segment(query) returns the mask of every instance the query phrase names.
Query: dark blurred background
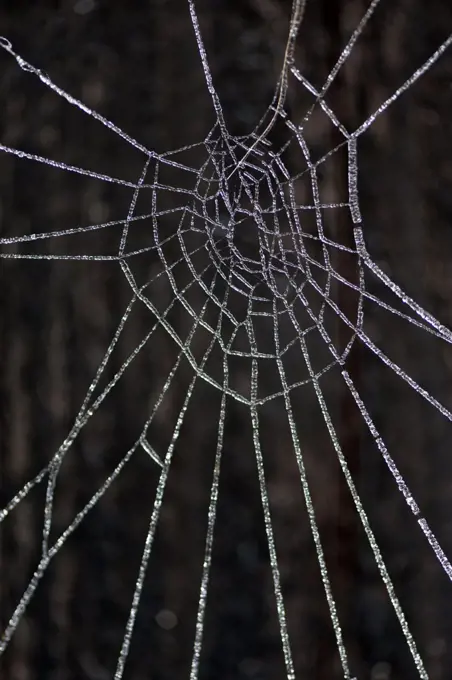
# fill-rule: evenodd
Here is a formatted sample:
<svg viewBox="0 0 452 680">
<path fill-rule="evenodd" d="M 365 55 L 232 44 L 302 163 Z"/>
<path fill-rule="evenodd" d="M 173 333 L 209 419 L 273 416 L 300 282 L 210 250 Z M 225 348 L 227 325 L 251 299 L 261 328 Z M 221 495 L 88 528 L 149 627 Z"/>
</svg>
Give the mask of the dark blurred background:
<svg viewBox="0 0 452 680">
<path fill-rule="evenodd" d="M 130 1 L 67 0 L 40 3 L 0 2 L 0 31 L 27 60 L 50 74 L 53 80 L 151 149 L 165 151 L 203 140 L 215 121 L 185 0 Z M 68 432 L 132 293 L 117 263 L 0 260 L 1 325 L 1 507 L 47 463 Z M 0 663 L 0 678 L 7 680 L 112 679 L 130 607 L 158 478 L 158 467 L 142 452 L 137 454 L 59 552 L 48 570 Z M 378 264 L 443 323 L 452 327 L 452 238 L 451 55 L 446 53 L 430 72 L 383 115 L 359 141 L 359 188 L 367 246 Z M 215 544 L 200 676 L 204 680 L 283 680 L 285 676 L 248 408 L 229 400 Z M 124 677 L 133 680 L 181 680 L 189 676 L 221 396 L 198 380 L 178 441 Z M 352 673 L 360 680 L 410 680 L 419 677 L 343 479 L 312 389 L 295 392 L 294 409 Z M 431 680 L 452 679 L 452 590 L 387 469 L 337 372 L 323 383 L 341 443 Z M 343 677 L 307 517 L 283 402 L 275 399 L 261 409 L 261 436 L 297 679 L 328 680 Z M 384 439 L 447 554 L 452 555 L 451 425 L 364 347 L 355 346 L 348 367 Z M 271 102 L 284 50 L 291 5 L 287 0 L 197 0 L 196 5 L 212 71 L 231 134 L 248 134 Z M 383 0 L 328 95 L 329 104 L 350 131 L 355 128 L 431 54 L 452 30 L 452 8 L 442 0 Z M 53 93 L 4 52 L 0 53 L 1 143 L 133 182 L 140 176 L 143 159 L 139 153 Z M 161 329 L 132 365 L 74 444 L 58 475 L 52 536 L 56 538 L 94 493 L 134 441 L 179 352 Z M 64 229 L 125 217 L 131 191 L 0 153 L 0 213 L 2 236 Z M 370 305 L 366 309 L 366 333 L 445 406 L 451 408 L 452 355 L 445 344 Z M 3 629 L 39 562 L 45 486 L 40 485 L 16 507 L 1 526 L 0 613 Z M 310 0 L 297 45 L 296 64 L 319 88 L 367 7 L 365 0 Z M 193 372 L 184 363 L 148 437 L 163 458 Z M 85 237 L 13 246 L 7 252 L 110 253 L 118 240 L 118 227 Z M 110 378 L 153 324 L 144 308 L 133 314 L 107 372 Z M 309 147 L 318 158 L 338 141 L 323 114 L 315 114 L 309 132 Z M 343 200 L 347 164 L 325 164 L 319 177 L 328 200 Z M 306 103 L 300 86 L 292 82 L 286 106 L 293 121 L 300 120 Z M 331 225 L 337 241 L 353 246 L 350 220 L 338 214 Z M 234 389 L 245 391 L 251 370 L 247 361 L 234 364 L 231 377 Z M 136 263 L 136 275 L 149 278 L 160 270 L 157 258 L 150 255 Z M 149 293 L 165 307 L 173 295 L 168 280 L 161 278 Z M 377 280 L 368 280 L 369 291 L 397 306 Z M 185 338 L 187 319 L 176 309 L 170 321 Z M 269 392 L 278 390 L 271 372 L 263 378 Z M 277 125 L 269 141 L 282 143 Z M 196 148 L 190 162 L 199 165 Z"/>
</svg>

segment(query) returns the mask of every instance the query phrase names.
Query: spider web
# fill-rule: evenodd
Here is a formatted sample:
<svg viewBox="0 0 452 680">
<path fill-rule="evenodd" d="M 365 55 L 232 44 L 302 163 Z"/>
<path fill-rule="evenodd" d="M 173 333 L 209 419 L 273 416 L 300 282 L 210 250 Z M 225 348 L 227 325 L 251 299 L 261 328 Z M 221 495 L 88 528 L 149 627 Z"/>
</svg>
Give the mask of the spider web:
<svg viewBox="0 0 452 680">
<path fill-rule="evenodd" d="M 361 344 L 449 422 L 452 413 L 375 343 L 366 329 L 366 310 L 373 305 L 443 342 L 452 343 L 452 332 L 407 294 L 374 260 L 366 245 L 366 231 L 361 218 L 358 189 L 358 158 L 361 135 L 434 64 L 452 44 L 452 36 L 354 131 L 348 131 L 327 103 L 327 94 L 380 1 L 373 0 L 320 90 L 315 88 L 295 65 L 294 46 L 304 9 L 302 1 L 295 0 L 283 68 L 274 101 L 254 131 L 244 138 L 230 135 L 213 81 L 193 0 L 187 0 L 195 37 L 217 121 L 200 144 L 161 154 L 152 151 L 59 87 L 49 76 L 23 59 L 6 38 L 0 38 L 0 46 L 15 59 L 19 67 L 37 77 L 44 85 L 118 136 L 144 156 L 140 178 L 127 181 L 0 144 L 1 151 L 30 161 L 123 187 L 131 192 L 127 215 L 121 220 L 75 228 L 0 239 L 2 259 L 108 260 L 117 263 L 130 287 L 131 298 L 67 437 L 39 474 L 28 482 L 0 513 L 2 522 L 37 485 L 46 485 L 41 559 L 1 638 L 0 653 L 6 649 L 48 567 L 70 537 L 133 458 L 144 451 L 160 469 L 153 507 L 128 620 L 114 678 L 123 677 L 174 452 L 190 400 L 200 381 L 205 381 L 221 394 L 216 451 L 211 488 L 190 680 L 199 676 L 212 561 L 226 415 L 231 402 L 238 401 L 249 409 L 277 612 L 287 679 L 296 678 L 287 620 L 261 439 L 262 409 L 267 402 L 280 399 L 284 403 L 298 471 L 344 678 L 351 680 L 351 671 L 308 477 L 294 405 L 300 390 L 313 388 L 329 436 L 364 531 L 420 678 L 429 678 L 349 468 L 325 393 L 325 381 L 333 371 L 339 374 L 388 469 L 445 574 L 452 580 L 452 567 L 383 440 L 347 365 L 355 344 Z M 147 350 L 157 330 L 163 329 L 179 347 L 178 357 L 134 443 L 102 485 L 56 540 L 51 540 L 55 489 L 65 455 L 139 353 Z M 151 443 L 150 430 L 183 361 L 191 364 L 192 376 L 168 446 L 162 457 Z M 27 245 L 121 227 L 115 254 L 63 254 L 27 252 Z M 152 320 L 148 332 L 103 389 L 99 389 L 104 372 L 135 307 L 146 307 Z M 349 194 L 342 203 L 324 201 L 318 173 L 335 158 L 345 158 Z M 320 111 L 340 136 L 340 142 L 316 160 L 304 133 L 314 112 Z M 326 214 L 346 211 L 353 234 L 354 247 L 336 240 L 328 233 Z M 291 119 L 284 105 L 288 84 L 306 92 L 311 101 L 302 120 Z M 154 278 L 140 282 L 135 261 L 156 254 L 162 267 Z M 230 381 L 231 364 L 238 359 L 248 365 L 249 382 L 237 388 Z M 170 304 L 163 308 L 151 293 L 161 277 L 169 282 L 173 294 Z M 189 315 L 191 327 L 184 337 L 171 322 L 172 310 L 180 306 Z M 394 295 L 392 304 L 368 291 L 368 281 L 376 278 Z M 147 244 L 137 249 L 130 246 L 134 232 L 144 221 L 150 225 Z M 287 137 L 282 147 L 274 148 L 266 137 L 276 123 L 283 126 Z M 185 161 L 193 147 L 203 152 L 205 162 L 194 168 Z M 343 252 L 354 264 L 349 279 L 335 263 Z M 343 309 L 337 287 L 348 292 L 353 302 L 353 315 Z M 276 368 L 279 388 L 268 390 L 262 376 Z M 271 330 L 272 347 L 262 342 L 262 326 Z M 295 172 L 285 158 L 295 149 L 298 161 Z M 290 370 L 287 357 L 297 352 L 297 371 Z M 143 214 L 138 209 L 144 191 L 149 211 Z M 332 331 L 331 320 L 342 325 L 339 340 Z M 193 289 L 202 294 L 202 305 L 193 302 Z M 179 185 L 170 179 L 178 173 L 185 178 Z M 203 352 L 194 339 L 203 337 Z M 170 218 L 171 230 L 162 226 Z"/>
</svg>

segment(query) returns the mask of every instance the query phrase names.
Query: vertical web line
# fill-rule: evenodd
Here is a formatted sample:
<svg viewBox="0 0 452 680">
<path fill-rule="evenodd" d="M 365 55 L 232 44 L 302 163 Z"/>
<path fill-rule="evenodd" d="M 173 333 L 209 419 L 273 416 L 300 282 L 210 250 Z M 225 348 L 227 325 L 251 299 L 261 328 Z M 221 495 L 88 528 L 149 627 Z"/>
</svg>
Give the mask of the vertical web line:
<svg viewBox="0 0 452 680">
<path fill-rule="evenodd" d="M 251 397 L 250 408 L 253 442 L 256 460 L 263 513 L 271 566 L 278 618 L 286 670 L 287 680 L 295 680 L 295 673 L 286 617 L 285 608 L 281 584 L 281 576 L 278 561 L 272 522 L 269 497 L 259 433 L 259 417 L 256 403 L 258 388 L 258 361 L 256 357 L 258 351 L 252 321 L 251 311 L 252 297 L 253 293 L 251 291 L 246 324 L 246 328 L 251 350 Z"/>
<path fill-rule="evenodd" d="M 213 103 L 214 108 L 220 128 L 225 139 L 227 140 L 229 136 L 227 131 L 221 104 L 217 93 L 214 86 L 211 72 L 207 57 L 207 55 L 202 36 L 198 18 L 195 7 L 194 0 L 188 0 L 190 15 L 193 27 L 205 77 L 207 87 Z"/>
<path fill-rule="evenodd" d="M 208 513 L 208 521 L 199 599 L 192 659 L 190 674 L 190 680 L 197 680 L 198 676 L 204 631 L 205 615 L 207 603 L 208 589 L 212 560 L 212 556 L 219 489 L 220 476 L 224 437 L 224 430 L 226 411 L 227 390 L 229 382 L 229 370 L 226 351 L 223 357 L 223 389 L 220 407 L 220 415 L 217 436 L 217 445 L 211 489 Z M 231 271 L 225 293 L 224 300 L 221 306 L 218 326 L 212 342 L 218 341 L 221 337 L 221 331 L 224 311 L 229 297 L 232 273 Z"/>
<path fill-rule="evenodd" d="M 273 307 L 274 334 L 277 358 L 277 364 L 284 395 L 285 407 L 290 429 L 293 445 L 307 510 L 321 575 L 336 639 L 345 680 L 350 680 L 350 671 L 340 623 L 330 581 L 313 502 L 311 496 L 307 474 L 302 454 L 295 421 L 284 367 L 281 358 L 278 319 L 276 302 L 274 298 Z"/>
<path fill-rule="evenodd" d="M 225 391 L 223 391 L 220 408 L 220 415 L 218 428 L 217 447 L 215 459 L 208 514 L 208 523 L 204 556 L 202 577 L 201 582 L 197 616 L 195 637 L 190 675 L 190 680 L 197 680 L 199 675 L 199 667 L 204 631 L 205 615 L 206 609 L 214 539 L 214 534 L 219 493 L 220 474 L 224 439 L 224 431 L 226 412 L 227 396 Z M 226 390 L 229 377 L 227 356 L 224 352 L 223 370 L 224 372 L 224 385 Z"/>
<path fill-rule="evenodd" d="M 329 435 L 361 521 L 375 558 L 376 563 L 408 645 L 420 677 L 424 680 L 428 680 L 428 675 L 414 639 L 395 591 L 395 589 L 376 540 L 350 472 L 336 432 L 317 377 L 314 373 L 304 337 L 300 336 L 300 345 L 313 385 L 319 406 L 326 424 Z"/>
</svg>

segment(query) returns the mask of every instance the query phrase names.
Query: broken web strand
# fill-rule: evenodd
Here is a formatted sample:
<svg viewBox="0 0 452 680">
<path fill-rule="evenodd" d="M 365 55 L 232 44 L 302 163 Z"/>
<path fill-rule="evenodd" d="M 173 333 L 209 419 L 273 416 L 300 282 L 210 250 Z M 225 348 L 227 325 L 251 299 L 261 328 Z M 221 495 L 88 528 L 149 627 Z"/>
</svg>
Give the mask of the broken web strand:
<svg viewBox="0 0 452 680">
<path fill-rule="evenodd" d="M 73 521 L 46 554 L 42 558 L 23 596 L 11 618 L 9 623 L 0 641 L 0 654 L 5 650 L 36 589 L 50 562 L 60 549 L 67 539 L 73 532 L 89 512 L 100 499 L 112 483 L 121 472 L 125 465 L 130 459 L 140 443 L 146 452 L 152 451 L 153 455 L 151 457 L 162 466 L 162 464 L 155 453 L 149 445 L 143 447 L 143 435 L 153 418 L 159 405 L 163 399 L 164 395 L 169 387 L 176 370 L 176 366 L 171 373 L 167 381 L 156 405 L 143 433 L 132 448 L 128 452 L 108 478 L 102 487 L 98 490 L 82 510 L 78 513 Z M 177 364 L 178 365 L 183 355 L 182 351 L 178 356 Z"/>
<path fill-rule="evenodd" d="M 102 487 L 96 492 L 85 506 L 76 516 L 72 522 L 55 543 L 42 558 L 25 592 L 11 618 L 0 641 L 0 655 L 4 652 L 38 585 L 52 559 L 60 550 L 66 541 L 104 494 L 121 472 L 130 459 L 140 443 L 139 440 L 126 454 L 106 481 Z"/>
<path fill-rule="evenodd" d="M 4 652 L 24 613 L 49 564 L 69 537 L 75 530 L 89 512 L 101 498 L 112 483 L 118 476 L 131 457 L 137 447 L 137 443 L 132 449 L 130 449 L 101 488 L 95 493 L 83 509 L 74 519 L 71 524 L 42 558 L 28 586 L 14 612 L 0 640 L 0 655 Z"/>
</svg>

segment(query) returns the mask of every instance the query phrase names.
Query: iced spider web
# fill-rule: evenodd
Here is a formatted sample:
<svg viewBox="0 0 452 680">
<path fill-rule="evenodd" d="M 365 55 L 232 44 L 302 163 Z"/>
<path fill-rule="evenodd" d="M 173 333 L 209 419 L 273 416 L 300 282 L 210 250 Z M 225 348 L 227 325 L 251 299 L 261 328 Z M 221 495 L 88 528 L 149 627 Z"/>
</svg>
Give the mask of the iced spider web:
<svg viewBox="0 0 452 680">
<path fill-rule="evenodd" d="M 199 381 L 206 381 L 221 393 L 216 452 L 211 489 L 190 679 L 194 680 L 199 676 L 214 538 L 227 404 L 236 399 L 249 409 L 277 612 L 287 678 L 296 678 L 282 589 L 260 433 L 262 405 L 279 397 L 284 403 L 309 520 L 344 677 L 350 680 L 351 673 L 308 478 L 293 405 L 296 391 L 312 385 L 330 438 L 379 571 L 420 677 L 429 678 L 353 479 L 324 395 L 323 380 L 330 370 L 337 368 L 382 458 L 444 572 L 452 581 L 452 567 L 386 446 L 346 365 L 354 344 L 361 343 L 444 418 L 452 421 L 452 413 L 379 348 L 364 330 L 365 304 L 370 303 L 447 343 L 452 343 L 452 332 L 418 304 L 381 269 L 367 250 L 358 197 L 358 142 L 375 120 L 434 65 L 452 43 L 452 36 L 352 133 L 348 131 L 325 101 L 327 93 L 380 2 L 373 0 L 320 90 L 315 88 L 296 67 L 293 51 L 305 8 L 302 0 L 294 1 L 284 61 L 273 103 L 251 135 L 237 138 L 229 133 L 212 77 L 193 0 L 187 0 L 199 53 L 217 121 L 200 146 L 206 157 L 200 168 L 184 164 L 185 148 L 159 155 L 126 134 L 123 130 L 64 91 L 46 74 L 20 57 L 6 37 L 0 38 L 0 46 L 15 59 L 19 67 L 37 77 L 46 86 L 143 154 L 143 167 L 138 181 L 129 181 L 77 167 L 1 144 L 2 152 L 130 189 L 128 214 L 122 220 L 76 228 L 0 239 L 2 259 L 110 260 L 118 265 L 130 286 L 131 298 L 68 435 L 46 466 L 18 492 L 0 513 L 2 522 L 37 484 L 46 484 L 41 559 L 2 636 L 0 653 L 4 652 L 52 560 L 139 450 L 144 450 L 161 470 L 133 598 L 114 677 L 118 680 L 123 676 L 174 452 L 189 403 Z M 57 540 L 51 541 L 55 488 L 63 460 L 81 432 L 138 354 L 145 350 L 157 329 L 163 329 L 179 347 L 178 357 L 134 445 Z M 122 230 L 116 255 L 63 255 L 26 253 L 27 244 L 119 226 Z M 193 375 L 164 457 L 159 456 L 150 442 L 149 430 L 183 359 L 191 364 Z M 135 306 L 146 307 L 154 320 L 148 332 L 99 395 L 96 391 L 112 354 Z M 317 171 L 343 148 L 347 150 L 348 201 L 334 204 L 322 202 Z M 320 108 L 341 136 L 341 142 L 315 162 L 303 131 L 314 111 Z M 324 211 L 348 210 L 355 240 L 352 248 L 329 237 L 324 228 Z M 292 120 L 284 108 L 289 80 L 309 94 L 312 103 L 301 120 Z M 163 268 L 155 277 L 139 285 L 133 268 L 136 256 L 156 253 Z M 249 366 L 249 390 L 232 388 L 229 377 L 231 358 L 240 356 Z M 131 229 L 145 218 L 153 223 L 148 245 L 135 251 L 128 247 Z M 182 338 L 170 322 L 170 313 L 176 302 L 182 305 L 193 321 L 188 334 Z M 354 258 L 358 280 L 350 281 L 334 268 L 334 252 L 345 251 Z M 399 310 L 368 291 L 365 282 L 373 275 L 403 303 Z M 355 293 L 355 317 L 351 320 L 331 292 L 335 282 Z M 171 303 L 161 310 L 150 294 L 159 276 L 167 279 L 173 292 Z M 279 391 L 262 394 L 259 379 L 269 362 L 278 369 Z M 341 348 L 328 331 L 326 319 L 328 313 L 341 320 L 349 335 Z M 255 324 L 262 318 L 272 327 L 274 351 L 262 348 Z M 273 148 L 267 137 L 277 122 L 283 124 L 289 136 L 283 148 Z M 295 347 L 305 371 L 304 377 L 289 375 L 285 358 Z M 283 154 L 291 144 L 301 153 L 302 162 L 296 173 L 288 171 Z M 193 182 L 190 190 L 167 183 L 164 178 L 167 169 L 185 174 Z M 316 367 L 310 347 L 312 338 L 326 348 L 330 361 Z M 250 223 L 253 229 L 253 249 L 243 250 L 236 232 Z M 147 215 L 135 214 L 140 191 L 151 191 L 151 208 Z M 193 339 L 201 328 L 209 341 L 200 357 L 192 348 Z M 210 369 L 209 358 L 217 347 L 222 350 L 222 376 Z M 297 195 L 298 182 L 305 180 L 309 183 L 310 200 L 301 204 Z M 189 282 L 181 286 L 176 271 L 181 262 L 189 273 Z M 176 197 L 180 207 L 168 209 L 161 205 L 161 196 Z M 194 288 L 202 294 L 203 303 L 198 310 L 189 297 Z M 170 215 L 174 226 L 170 234 L 161 229 L 161 218 Z M 314 215 L 315 231 L 304 230 L 304 214 Z M 231 299 L 243 299 L 246 310 L 240 318 Z M 290 340 L 280 332 L 282 320 L 292 328 Z"/>
</svg>

